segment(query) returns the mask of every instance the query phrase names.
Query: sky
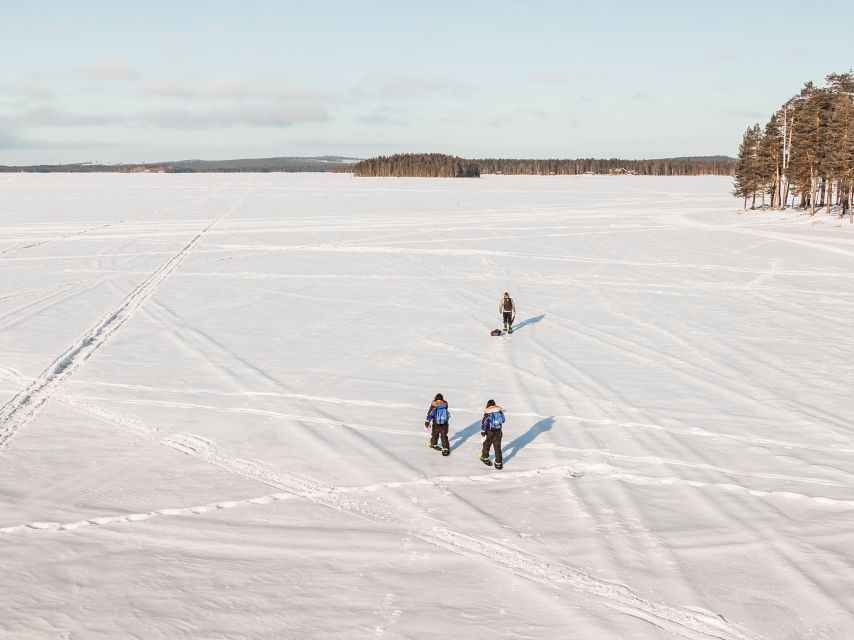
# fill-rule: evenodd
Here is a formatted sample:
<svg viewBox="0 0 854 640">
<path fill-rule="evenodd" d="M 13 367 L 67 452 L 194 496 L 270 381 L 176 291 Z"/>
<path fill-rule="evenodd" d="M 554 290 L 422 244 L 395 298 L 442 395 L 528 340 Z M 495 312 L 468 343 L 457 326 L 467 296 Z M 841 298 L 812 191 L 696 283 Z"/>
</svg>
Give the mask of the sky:
<svg viewBox="0 0 854 640">
<path fill-rule="evenodd" d="M 644 158 L 717 154 L 734 155 L 745 127 L 763 121 L 807 80 L 821 83 L 826 75 L 854 67 L 854 47 L 832 25 L 854 23 L 854 2 L 826 0 L 816 22 L 816 39 L 798 38 L 804 4 L 787 0 L 645 1 L 424 0 L 202 1 L 89 2 L 0 0 L 0 164 L 80 162 L 154 162 L 168 160 L 333 155 L 361 157 L 402 152 L 442 152 L 468 157 L 605 157 Z"/>
</svg>

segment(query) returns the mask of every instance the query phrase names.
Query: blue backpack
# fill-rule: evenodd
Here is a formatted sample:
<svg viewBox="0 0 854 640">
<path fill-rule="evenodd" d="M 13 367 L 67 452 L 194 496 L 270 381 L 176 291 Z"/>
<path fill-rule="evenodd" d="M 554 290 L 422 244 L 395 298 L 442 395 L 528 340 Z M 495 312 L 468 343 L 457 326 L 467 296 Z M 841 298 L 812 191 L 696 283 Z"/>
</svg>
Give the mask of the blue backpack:
<svg viewBox="0 0 854 640">
<path fill-rule="evenodd" d="M 447 404 L 441 404 L 436 407 L 436 410 L 434 416 L 434 423 L 443 425 L 449 422 L 450 415 Z"/>
<path fill-rule="evenodd" d="M 498 412 L 490 413 L 489 416 L 489 426 L 490 430 L 500 430 L 505 421 L 505 418 L 503 412 L 499 411 Z"/>
</svg>

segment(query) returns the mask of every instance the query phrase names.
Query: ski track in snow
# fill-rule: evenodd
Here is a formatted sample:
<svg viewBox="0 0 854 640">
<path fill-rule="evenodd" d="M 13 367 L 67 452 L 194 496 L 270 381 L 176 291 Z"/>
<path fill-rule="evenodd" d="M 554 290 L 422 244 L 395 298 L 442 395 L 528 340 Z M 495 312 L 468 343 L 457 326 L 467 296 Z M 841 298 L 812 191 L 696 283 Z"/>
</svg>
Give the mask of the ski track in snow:
<svg viewBox="0 0 854 640">
<path fill-rule="evenodd" d="M 65 396 L 60 399 L 95 417 L 153 440 L 176 451 L 272 487 L 281 491 L 241 500 L 233 500 L 186 507 L 173 507 L 117 516 L 98 516 L 66 523 L 36 522 L 0 529 L 0 535 L 30 531 L 70 531 L 94 525 L 115 525 L 145 521 L 157 517 L 207 514 L 218 510 L 266 504 L 297 497 L 370 521 L 394 524 L 395 516 L 377 512 L 360 499 L 352 500 L 347 497 L 410 485 L 437 485 L 460 483 L 496 483 L 535 478 L 596 478 L 616 479 L 636 484 L 686 485 L 697 487 L 716 486 L 728 491 L 757 496 L 774 495 L 781 498 L 796 499 L 811 498 L 791 492 L 755 492 L 736 485 L 720 485 L 669 478 L 650 478 L 622 472 L 604 465 L 579 464 L 516 472 L 506 471 L 498 475 L 489 472 L 468 476 L 443 476 L 377 483 L 360 487 L 329 487 L 318 481 L 298 475 L 286 473 L 258 461 L 234 457 L 221 452 L 210 440 L 194 434 L 171 434 L 161 438 L 160 430 L 133 418 Z M 402 534 L 408 534 L 447 550 L 493 566 L 498 565 L 517 576 L 555 588 L 566 588 L 603 599 L 610 608 L 638 618 L 676 635 L 694 640 L 713 638 L 732 640 L 760 637 L 736 629 L 714 614 L 662 605 L 641 598 L 627 586 L 600 579 L 562 564 L 531 556 L 490 539 L 482 539 L 443 527 L 427 526 L 416 529 L 411 521 L 396 524 Z M 837 505 L 854 507 L 854 503 L 813 497 L 816 503 L 824 506 Z M 395 619 L 394 610 L 385 607 L 386 623 L 376 627 L 379 634 Z"/>
<path fill-rule="evenodd" d="M 391 247 L 383 245 L 370 246 L 366 245 L 332 245 L 328 246 L 316 245 L 274 245 L 270 246 L 258 245 L 253 246 L 241 245 L 220 245 L 223 251 L 278 252 L 350 253 L 396 254 L 442 256 L 476 256 L 549 261 L 599 265 L 658 268 L 673 270 L 707 270 L 743 274 L 826 277 L 837 278 L 854 278 L 854 272 L 786 270 L 733 267 L 723 265 L 692 263 L 658 262 L 646 262 L 585 257 L 552 256 L 535 254 L 526 254 L 497 250 L 475 249 L 429 249 L 409 247 Z M 842 252 L 846 255 L 854 255 L 854 253 Z"/>
<path fill-rule="evenodd" d="M 426 524 L 417 529 L 412 521 L 395 523 L 396 515 L 378 512 L 357 496 L 385 489 L 395 489 L 405 485 L 440 485 L 462 482 L 508 482 L 539 477 L 570 478 L 602 476 L 642 484 L 658 482 L 664 485 L 685 482 L 674 478 L 652 479 L 612 471 L 600 465 L 580 465 L 495 474 L 488 472 L 470 476 L 444 476 L 377 483 L 361 487 L 330 487 L 316 480 L 282 471 L 259 461 L 235 457 L 221 452 L 209 439 L 193 434 L 170 434 L 161 438 L 159 429 L 107 409 L 90 405 L 63 394 L 57 398 L 99 419 L 147 438 L 181 453 L 274 488 L 280 491 L 242 500 L 231 500 L 187 507 L 172 507 L 116 516 L 98 516 L 66 523 L 32 522 L 0 529 L 0 535 L 33 531 L 72 531 L 91 526 L 115 525 L 146 521 L 156 517 L 197 515 L 237 507 L 270 503 L 296 497 L 366 520 L 396 526 L 402 535 L 410 535 L 457 554 L 504 569 L 523 578 L 555 588 L 566 588 L 602 599 L 607 606 L 690 640 L 716 638 L 720 640 L 745 640 L 759 636 L 741 631 L 714 614 L 660 604 L 643 599 L 626 586 L 598 578 L 559 563 L 532 556 L 491 539 L 483 539 L 449 529 Z M 755 494 L 733 484 L 727 490 Z M 691 486 L 707 486 L 707 483 L 687 482 Z M 784 497 L 805 497 L 793 494 Z"/>
<path fill-rule="evenodd" d="M 218 502 L 188 507 L 173 507 L 116 516 L 99 516 L 66 523 L 34 522 L 0 529 L 0 536 L 30 531 L 74 531 L 85 527 L 135 523 L 162 516 L 182 516 L 206 514 L 219 510 L 252 505 L 264 505 L 297 497 L 366 520 L 394 527 L 402 534 L 412 536 L 456 554 L 503 569 L 517 576 L 557 589 L 567 589 L 600 599 L 607 606 L 624 614 L 636 617 L 673 634 L 691 640 L 758 640 L 760 636 L 739 629 L 719 616 L 709 612 L 658 603 L 642 598 L 626 585 L 602 579 L 552 560 L 537 557 L 492 539 L 481 538 L 439 526 L 414 526 L 414 522 L 395 522 L 395 514 L 380 513 L 360 499 L 352 500 L 350 496 L 386 488 L 397 488 L 406 482 L 379 483 L 364 487 L 333 488 L 313 479 L 279 471 L 261 462 L 233 457 L 220 452 L 210 440 L 191 434 L 174 434 L 161 439 L 161 443 L 180 452 L 281 490 L 248 499 Z M 455 481 L 498 482 L 537 475 L 539 471 L 510 473 L 502 477 L 484 475 L 463 477 L 423 478 L 411 482 L 417 484 L 430 484 Z M 568 469 L 561 469 L 560 474 L 572 477 L 583 475 Z M 387 623 L 397 619 L 393 612 L 385 614 Z M 386 629 L 381 624 L 377 631 Z"/>
<path fill-rule="evenodd" d="M 318 424 L 361 431 L 376 432 L 399 436 L 423 439 L 423 434 L 412 430 L 396 429 L 347 422 L 335 419 L 247 407 L 224 407 L 197 403 L 145 400 L 120 400 L 82 394 L 74 397 L 80 400 L 92 400 L 134 405 L 138 404 L 185 409 L 199 409 L 219 413 L 250 414 L 301 423 Z M 528 443 L 525 448 L 550 450 L 593 455 L 636 463 L 681 467 L 714 471 L 727 475 L 763 479 L 776 479 L 784 481 L 830 486 L 846 487 L 850 485 L 814 478 L 769 473 L 747 472 L 705 463 L 698 463 L 677 459 L 671 459 L 654 456 L 636 456 L 589 448 L 570 447 L 553 444 Z M 527 416 L 541 419 L 551 418 L 610 425 L 625 426 L 611 421 L 582 419 L 575 416 L 543 416 L 527 413 L 513 414 L 508 412 L 509 417 Z M 785 449 L 800 448 L 797 444 L 733 436 L 731 438 L 755 444 L 775 445 Z M 690 436 L 727 437 L 722 434 L 688 430 L 680 432 Z M 825 452 L 846 453 L 854 452 L 846 449 L 818 449 Z M 768 495 L 761 491 L 751 495 Z M 464 411 L 455 409 L 455 413 L 465 413 Z M 660 428 L 669 432 L 673 430 Z"/>
<path fill-rule="evenodd" d="M 233 206 L 210 222 L 188 242 L 155 270 L 126 296 L 119 304 L 105 315 L 70 347 L 56 358 L 43 372 L 24 389 L 0 408 L 0 453 L 7 446 L 9 441 L 19 429 L 32 419 L 58 388 L 76 371 L 128 321 L 145 301 L 154 294 L 157 290 L 184 261 L 201 241 L 209 230 L 232 211 L 237 208 L 246 196 L 245 192 Z"/>
<path fill-rule="evenodd" d="M 716 490 L 764 499 L 779 498 L 790 500 L 806 500 L 822 506 L 853 507 L 854 500 L 843 500 L 791 491 L 773 491 L 759 490 L 733 483 L 700 481 L 671 476 L 655 477 L 636 474 L 612 465 L 576 461 L 572 466 L 563 465 L 518 472 L 505 472 L 502 476 L 507 479 L 541 477 L 548 474 L 574 477 L 576 474 L 622 481 L 630 484 L 681 486 Z M 639 464 L 646 464 L 712 471 L 725 475 L 759 479 L 770 479 L 823 486 L 850 488 L 850 485 L 814 478 L 777 474 L 740 471 L 715 465 L 653 456 L 637 456 L 616 453 L 600 449 L 571 447 L 550 444 L 528 443 L 525 448 L 559 451 Z M 409 430 L 393 429 L 348 423 L 337 420 L 242 407 L 232 409 L 192 403 L 153 402 L 159 406 L 261 415 L 301 423 L 311 423 L 350 429 L 385 433 L 413 438 L 423 439 L 423 434 Z M 134 418 L 99 405 L 92 404 L 91 400 L 107 400 L 102 398 L 64 393 L 56 393 L 54 399 L 110 424 L 117 425 L 137 435 L 150 437 L 160 435 L 160 430 Z M 188 454 L 194 455 L 193 441 L 205 448 L 210 444 L 197 436 L 192 436 L 188 442 L 181 435 L 165 437 L 160 443 Z M 19 379 L 17 373 L 0 367 L 0 374 L 12 379 Z M 450 476 L 431 478 L 438 483 L 460 481 Z M 398 482 L 394 486 L 423 482 L 419 480 Z M 491 478 L 485 475 L 474 478 Z M 129 404 L 140 404 L 137 400 Z M 252 477 L 262 481 L 262 477 Z"/>
<path fill-rule="evenodd" d="M 802 450 L 823 453 L 854 454 L 854 449 L 841 446 L 827 447 L 818 446 L 811 443 L 790 441 L 747 435 L 720 432 L 699 427 L 683 428 L 634 421 L 587 417 L 571 414 L 545 414 L 521 411 L 515 411 L 508 414 L 514 417 L 534 418 L 540 420 L 551 417 L 560 420 L 632 430 L 651 430 L 684 437 L 731 440 L 745 444 L 774 447 L 783 450 Z M 79 384 L 88 387 L 103 387 L 155 393 L 159 396 L 170 395 L 211 396 L 216 397 L 289 399 L 349 406 L 383 409 L 408 409 L 418 411 L 424 409 L 421 405 L 283 392 L 245 390 L 237 392 L 200 388 L 176 388 L 126 384 L 98 381 L 87 381 Z M 226 408 L 213 405 L 178 401 L 107 397 L 78 392 L 71 395 L 81 400 L 136 405 L 162 406 L 189 409 L 201 409 L 218 412 L 250 413 L 311 421 L 311 417 L 245 407 Z M 372 430 L 391 434 L 413 436 L 413 431 L 362 425 L 354 425 L 333 420 L 325 420 L 347 428 Z M 20 373 L 7 369 L 5 376 L 12 381 L 27 381 Z M 454 413 L 477 418 L 481 413 L 463 408 L 455 408 Z M 0 376 L 5 368 L 0 364 Z"/>
<path fill-rule="evenodd" d="M 125 218 L 84 228 L 79 230 L 67 230 L 61 229 L 59 233 L 44 239 L 33 239 L 24 240 L 22 244 L 0 251 L 0 260 L 8 260 L 7 256 L 12 255 L 20 251 L 39 247 L 49 243 L 86 236 L 91 239 L 97 238 L 96 231 L 112 228 L 131 221 L 138 222 L 160 215 L 172 212 L 199 204 L 215 196 L 218 190 L 207 191 L 202 197 L 187 203 L 155 210 L 143 215 L 132 218 Z M 15 228 L 6 230 L 13 232 Z M 116 238 L 113 234 L 110 238 Z"/>
</svg>

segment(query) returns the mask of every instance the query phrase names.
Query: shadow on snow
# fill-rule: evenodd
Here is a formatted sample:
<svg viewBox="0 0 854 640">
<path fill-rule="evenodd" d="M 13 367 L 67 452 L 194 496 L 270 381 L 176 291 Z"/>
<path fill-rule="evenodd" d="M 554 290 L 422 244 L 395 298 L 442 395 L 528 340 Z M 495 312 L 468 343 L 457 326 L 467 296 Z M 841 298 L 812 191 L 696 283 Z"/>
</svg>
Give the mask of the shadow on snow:
<svg viewBox="0 0 854 640">
<path fill-rule="evenodd" d="M 481 421 L 479 420 L 464 428 L 463 430 L 455 432 L 449 439 L 451 452 L 455 450 L 466 442 L 474 435 L 480 431 Z"/>
<path fill-rule="evenodd" d="M 530 325 L 538 323 L 545 318 L 545 313 L 537 316 L 532 317 L 518 323 L 513 326 L 513 331 L 515 332 L 524 327 Z"/>
<path fill-rule="evenodd" d="M 524 433 L 517 437 L 503 448 L 504 458 L 504 462 L 510 461 L 520 451 L 528 444 L 535 440 L 539 435 L 548 431 L 552 428 L 556 419 L 552 416 L 544 419 L 534 424 Z"/>
</svg>

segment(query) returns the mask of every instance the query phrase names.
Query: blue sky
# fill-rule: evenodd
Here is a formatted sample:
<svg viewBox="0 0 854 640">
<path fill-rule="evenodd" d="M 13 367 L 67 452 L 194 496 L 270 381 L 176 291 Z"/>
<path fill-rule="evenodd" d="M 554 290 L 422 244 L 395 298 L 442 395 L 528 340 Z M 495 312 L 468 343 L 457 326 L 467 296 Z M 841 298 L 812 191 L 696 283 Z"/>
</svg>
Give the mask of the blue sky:
<svg viewBox="0 0 854 640">
<path fill-rule="evenodd" d="M 340 154 L 360 157 L 406 151 L 438 151 L 470 157 L 654 157 L 735 153 L 743 128 L 766 117 L 807 80 L 821 82 L 826 73 L 847 71 L 854 63 L 854 49 L 834 26 L 854 22 L 854 3 L 827 1 L 818 14 L 793 1 L 643 2 L 596 2 L 509 0 L 404 1 L 368 0 L 303 1 L 63 2 L 0 0 L 0 56 L 0 164 L 73 161 L 132 162 L 178 159 Z M 809 18 L 815 19 L 813 40 L 796 37 Z"/>
</svg>

